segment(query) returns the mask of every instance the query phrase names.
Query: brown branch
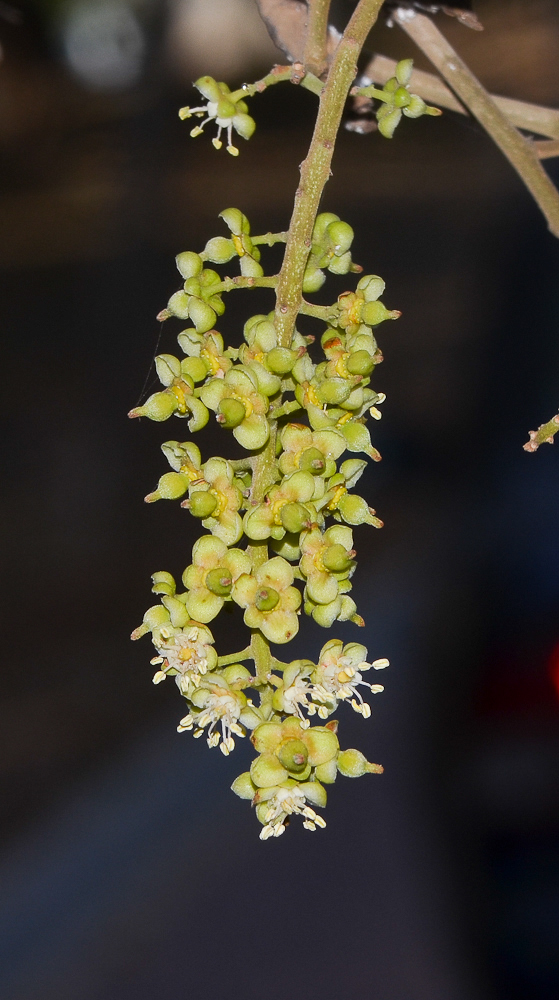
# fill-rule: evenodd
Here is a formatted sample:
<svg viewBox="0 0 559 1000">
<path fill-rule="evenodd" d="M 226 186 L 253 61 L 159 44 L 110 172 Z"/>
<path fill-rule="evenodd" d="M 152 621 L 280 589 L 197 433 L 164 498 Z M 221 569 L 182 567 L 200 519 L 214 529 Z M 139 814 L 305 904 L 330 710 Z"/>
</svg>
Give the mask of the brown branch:
<svg viewBox="0 0 559 1000">
<path fill-rule="evenodd" d="M 552 444 L 554 440 L 554 436 L 559 430 L 559 413 L 549 421 L 539 427 L 537 431 L 529 431 L 529 440 L 522 448 L 528 452 L 533 452 L 537 451 L 540 445 L 544 443 L 548 443 Z"/>
<path fill-rule="evenodd" d="M 514 126 L 559 141 L 559 110 L 491 94 L 491 98 Z M 465 115 L 469 113 L 467 109 L 456 97 L 439 76 L 414 68 L 410 81 L 410 89 L 428 102 Z M 396 61 L 377 53 L 369 63 L 364 72 L 364 77 L 373 82 L 384 85 L 388 79 L 395 75 Z M 538 148 L 538 156 L 542 157 Z"/>
<path fill-rule="evenodd" d="M 513 166 L 545 216 L 550 231 L 559 238 L 559 194 L 542 167 L 536 152 L 511 123 L 430 19 L 409 9 L 397 8 L 394 13 L 393 18 L 429 58 L 459 97 L 479 121 Z"/>
</svg>

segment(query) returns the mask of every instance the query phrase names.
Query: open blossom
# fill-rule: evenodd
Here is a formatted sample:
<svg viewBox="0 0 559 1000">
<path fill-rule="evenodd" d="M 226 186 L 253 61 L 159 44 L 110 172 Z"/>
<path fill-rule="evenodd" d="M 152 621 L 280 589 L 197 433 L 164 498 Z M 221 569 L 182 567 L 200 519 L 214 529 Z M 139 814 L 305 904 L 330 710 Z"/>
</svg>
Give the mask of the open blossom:
<svg viewBox="0 0 559 1000">
<path fill-rule="evenodd" d="M 224 83 L 219 83 L 209 76 L 205 76 L 198 79 L 194 85 L 208 101 L 207 105 L 193 108 L 185 107 L 180 109 L 179 114 L 182 119 L 187 119 L 193 116 L 201 117 L 206 116 L 202 123 L 191 130 L 191 136 L 195 137 L 202 133 L 204 126 L 213 119 L 218 127 L 217 135 L 211 142 L 217 150 L 222 147 L 221 134 L 224 129 L 227 134 L 227 151 L 232 155 L 237 156 L 239 151 L 232 143 L 232 129 L 247 140 L 253 134 L 255 127 L 254 119 L 248 114 L 248 108 L 243 98 L 243 91 L 231 92 L 228 86 Z"/>
<path fill-rule="evenodd" d="M 150 662 L 159 667 L 153 679 L 156 684 L 164 680 L 167 675 L 176 675 L 177 685 L 183 694 L 188 695 L 197 687 L 208 670 L 212 671 L 217 664 L 217 654 L 213 646 L 214 639 L 209 629 L 202 625 L 191 622 L 186 628 L 173 634 L 164 635 L 165 630 L 161 630 L 155 645 L 159 656 Z"/>
<path fill-rule="evenodd" d="M 311 694 L 313 705 L 321 718 L 325 718 L 335 710 L 339 701 L 349 700 L 353 709 L 367 719 L 371 714 L 370 706 L 364 701 L 357 687 L 366 685 L 374 695 L 384 690 L 383 685 L 371 684 L 363 679 L 362 673 L 370 669 L 381 669 L 389 665 L 385 658 L 376 660 L 371 664 L 366 661 L 367 649 L 360 644 L 350 643 L 344 646 L 340 640 L 331 640 L 322 648 L 317 666 L 311 675 L 312 689 Z M 311 707 L 308 714 L 314 714 Z"/>
<path fill-rule="evenodd" d="M 210 748 L 219 745 L 222 752 L 226 757 L 234 749 L 235 743 L 232 733 L 243 738 L 246 734 L 238 722 L 247 704 L 247 698 L 240 692 L 229 691 L 225 688 L 215 687 L 210 691 L 201 690 L 203 709 L 197 713 L 190 713 L 180 721 L 177 731 L 181 732 L 194 729 L 193 737 L 198 738 L 202 736 L 207 726 L 207 743 Z"/>
<path fill-rule="evenodd" d="M 287 782 L 285 786 L 281 786 L 274 790 L 273 796 L 256 809 L 258 817 L 264 824 L 260 834 L 260 839 L 264 840 L 282 835 L 285 831 L 289 818 L 293 815 L 299 815 L 303 817 L 303 825 L 306 830 L 315 831 L 317 827 L 324 829 L 327 823 L 312 807 L 308 805 L 305 797 L 304 786 L 298 786 Z"/>
</svg>

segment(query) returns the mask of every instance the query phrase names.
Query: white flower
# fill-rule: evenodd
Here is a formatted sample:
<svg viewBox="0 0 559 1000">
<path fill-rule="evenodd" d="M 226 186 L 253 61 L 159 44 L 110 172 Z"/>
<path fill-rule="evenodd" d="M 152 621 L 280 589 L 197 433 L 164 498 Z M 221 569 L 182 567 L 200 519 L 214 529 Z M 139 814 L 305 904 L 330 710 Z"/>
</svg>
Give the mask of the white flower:
<svg viewBox="0 0 559 1000">
<path fill-rule="evenodd" d="M 343 647 L 340 640 L 332 640 L 322 648 L 317 668 L 312 675 L 312 686 L 311 699 L 318 704 L 317 710 L 319 717 L 325 719 L 335 710 L 339 701 L 348 700 L 355 711 L 367 718 L 371 716 L 371 709 L 368 703 L 364 702 L 358 687 L 367 686 L 373 694 L 383 692 L 384 686 L 377 684 L 371 684 L 363 679 L 362 673 L 370 668 L 381 669 L 389 665 L 386 659 L 375 660 L 372 664 L 362 658 L 368 653 L 365 647 L 356 643 L 351 643 Z"/>
<path fill-rule="evenodd" d="M 204 698 L 204 706 L 199 713 L 186 715 L 181 721 L 176 731 L 180 732 L 196 728 L 193 734 L 196 739 L 203 735 L 205 727 L 209 727 L 207 733 L 207 741 L 210 748 L 219 745 L 222 752 L 226 757 L 234 749 L 235 743 L 232 732 L 241 737 L 245 737 L 245 732 L 239 724 L 239 718 L 246 705 L 246 699 L 239 694 L 222 689 L 218 692 L 206 692 Z M 221 733 L 215 730 L 220 723 Z"/>
<path fill-rule="evenodd" d="M 313 831 L 318 827 L 323 829 L 327 823 L 311 807 L 307 805 L 304 793 L 299 787 L 283 787 L 279 786 L 271 799 L 266 802 L 267 810 L 264 814 L 265 824 L 260 834 L 260 839 L 265 840 L 271 837 L 279 837 L 286 830 L 286 820 L 295 813 L 304 817 L 303 826 L 307 829 Z"/>
<path fill-rule="evenodd" d="M 150 662 L 160 666 L 153 678 L 154 684 L 161 683 L 169 673 L 176 675 L 177 684 L 182 694 L 187 696 L 198 686 L 203 675 L 216 664 L 217 657 L 211 643 L 213 638 L 209 630 L 201 626 L 194 626 L 173 635 L 166 635 L 163 628 L 160 633 L 162 641 L 155 647 L 159 655 Z"/>
</svg>

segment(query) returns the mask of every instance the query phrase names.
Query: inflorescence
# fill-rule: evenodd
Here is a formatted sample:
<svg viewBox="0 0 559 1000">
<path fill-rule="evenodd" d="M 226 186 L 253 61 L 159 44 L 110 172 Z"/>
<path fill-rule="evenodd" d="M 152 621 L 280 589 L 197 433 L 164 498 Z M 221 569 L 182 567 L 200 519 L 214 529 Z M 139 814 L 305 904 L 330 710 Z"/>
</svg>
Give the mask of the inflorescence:
<svg viewBox="0 0 559 1000">
<path fill-rule="evenodd" d="M 316 660 L 283 661 L 272 655 L 268 643 L 284 645 L 298 633 L 301 610 L 327 629 L 337 621 L 365 624 L 350 593 L 356 562 L 352 528 L 364 524 L 383 526 L 373 509 L 353 489 L 368 464 L 356 454 L 379 460 L 366 425 L 368 415 L 378 421 L 384 396 L 370 387 L 371 378 L 382 357 L 375 336 L 376 327 L 401 315 L 382 304 L 385 282 L 377 275 L 363 275 L 329 307 L 303 301 L 299 312 L 323 323 L 320 361 L 308 352 L 316 338 L 295 330 L 288 345 L 279 342 L 273 313 L 253 315 L 245 322 L 241 347 L 227 346 L 215 326 L 225 310 L 223 295 L 239 288 L 265 287 L 274 290 L 279 276 L 264 274 L 259 247 L 285 241 L 286 233 L 252 236 L 248 219 L 238 208 L 228 208 L 220 214 L 230 233 L 210 239 L 201 253 L 186 251 L 175 259 L 184 282 L 158 318 L 176 318 L 188 324 L 177 336 L 182 355 L 159 354 L 155 362 L 162 388 L 128 415 L 160 421 L 179 416 L 192 433 L 203 429 L 211 415 L 247 454 L 240 458 L 209 457 L 204 460 L 196 443 L 169 439 L 161 447 L 171 467 L 145 501 L 180 500 L 206 531 L 195 544 L 180 587 L 168 571 L 156 572 L 151 579 L 160 603 L 149 608 L 133 639 L 150 632 L 156 652 L 154 684 L 174 676 L 188 709 L 177 727 L 229 755 L 248 731 L 258 756 L 231 786 L 238 796 L 251 800 L 262 827 L 261 839 L 282 835 L 291 816 L 300 815 L 307 830 L 326 826 L 316 809 L 326 805 L 326 788 L 339 774 L 351 777 L 383 772 L 380 765 L 369 763 L 357 749 L 340 750 L 333 713 L 345 701 L 366 720 L 372 709 L 362 693 L 381 693 L 382 685 L 369 682 L 369 673 L 389 666 L 385 657 L 368 662 L 364 645 L 330 638 Z M 317 216 L 302 290 L 306 294 L 319 290 L 329 272 L 339 275 L 362 272 L 351 260 L 352 228 L 333 213 Z M 195 84 L 208 100 L 207 108 L 182 109 L 182 117 L 205 114 L 218 125 L 217 148 L 225 128 L 231 153 L 233 128 L 247 139 L 255 127 L 241 95 L 205 76 Z M 252 640 L 243 651 L 218 656 L 208 624 L 231 602 L 242 609 Z M 403 99 L 410 68 L 406 62 L 387 91 L 391 110 L 426 113 Z M 240 275 L 224 277 L 209 265 L 225 265 L 239 260 Z"/>
</svg>

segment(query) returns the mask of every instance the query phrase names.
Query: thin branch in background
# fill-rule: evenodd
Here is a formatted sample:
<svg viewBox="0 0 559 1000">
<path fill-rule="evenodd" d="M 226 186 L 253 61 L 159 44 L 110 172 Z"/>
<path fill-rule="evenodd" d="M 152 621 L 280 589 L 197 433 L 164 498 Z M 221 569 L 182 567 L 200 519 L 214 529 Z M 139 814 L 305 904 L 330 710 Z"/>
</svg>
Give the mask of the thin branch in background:
<svg viewBox="0 0 559 1000">
<path fill-rule="evenodd" d="M 328 19 L 331 0 L 308 0 L 308 17 L 304 57 L 303 62 L 306 68 L 320 78 L 327 68 L 328 62 L 327 50 L 328 28 Z"/>
<path fill-rule="evenodd" d="M 551 140 L 535 141 L 533 145 L 540 160 L 541 159 L 551 158 L 559 155 L 559 139 L 549 139 Z"/>
<path fill-rule="evenodd" d="M 537 451 L 540 445 L 544 443 L 548 443 L 552 444 L 554 441 L 554 436 L 559 430 L 559 413 L 549 421 L 539 427 L 537 431 L 529 431 L 529 441 L 523 447 L 526 452 L 533 452 Z"/>
<path fill-rule="evenodd" d="M 495 95 L 491 95 L 491 99 L 506 116 L 510 122 L 518 128 L 559 141 L 559 110 Z M 414 68 L 410 80 L 410 88 L 428 102 L 465 115 L 469 113 L 467 108 L 460 102 L 439 76 Z M 395 75 L 396 61 L 377 53 L 371 60 L 364 71 L 364 77 L 372 82 L 384 85 L 388 80 Z M 547 149 L 547 144 L 535 142 L 539 158 L 543 158 L 541 149 Z M 557 154 L 550 151 L 544 155 L 550 156 Z M 555 144 L 559 151 L 559 143 Z"/>
<path fill-rule="evenodd" d="M 559 193 L 544 170 L 533 145 L 525 140 L 430 19 L 409 9 L 397 8 L 392 18 L 409 36 L 430 60 L 471 112 L 476 117 L 516 170 L 543 213 L 554 236 L 559 237 Z"/>
</svg>

